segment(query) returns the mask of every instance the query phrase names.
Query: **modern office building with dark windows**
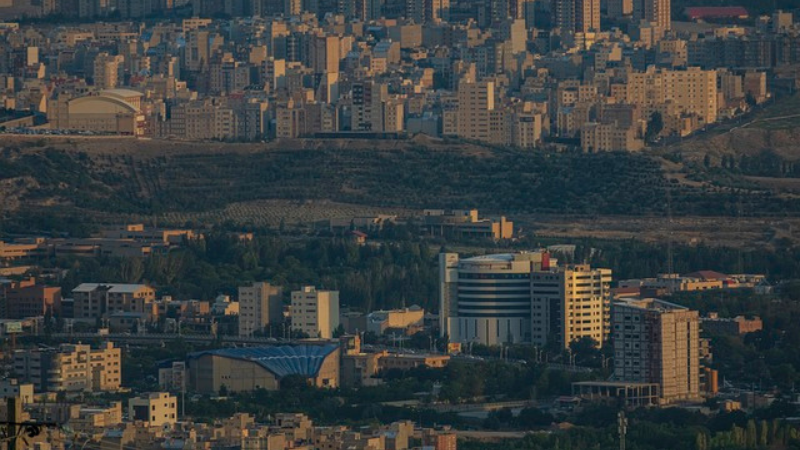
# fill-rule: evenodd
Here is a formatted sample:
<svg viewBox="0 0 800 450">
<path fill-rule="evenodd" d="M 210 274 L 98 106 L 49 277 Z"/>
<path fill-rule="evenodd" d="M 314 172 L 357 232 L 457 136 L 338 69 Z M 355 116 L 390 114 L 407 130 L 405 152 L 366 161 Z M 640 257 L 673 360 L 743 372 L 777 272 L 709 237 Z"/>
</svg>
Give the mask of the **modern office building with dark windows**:
<svg viewBox="0 0 800 450">
<path fill-rule="evenodd" d="M 491 346 L 516 343 L 543 345 L 554 339 L 565 348 L 573 341 L 588 335 L 601 346 L 608 336 L 611 271 L 607 269 L 592 269 L 586 265 L 560 267 L 547 251 L 498 254 L 462 259 L 456 253 L 440 253 L 440 307 L 441 333 L 454 343 L 477 343 Z"/>
</svg>

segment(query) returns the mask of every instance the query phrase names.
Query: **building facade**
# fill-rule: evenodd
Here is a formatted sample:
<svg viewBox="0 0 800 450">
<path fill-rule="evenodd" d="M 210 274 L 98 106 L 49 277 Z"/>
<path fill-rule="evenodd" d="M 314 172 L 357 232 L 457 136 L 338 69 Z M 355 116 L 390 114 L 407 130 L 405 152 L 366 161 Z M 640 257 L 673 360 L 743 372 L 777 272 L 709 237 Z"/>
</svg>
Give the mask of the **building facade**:
<svg viewBox="0 0 800 450">
<path fill-rule="evenodd" d="M 252 285 L 239 288 L 239 336 L 250 336 L 255 332 L 262 332 L 268 325 L 280 324 L 283 320 L 282 288 L 266 282 L 259 282 Z"/>
<path fill-rule="evenodd" d="M 614 378 L 619 381 L 641 383 L 658 383 L 661 402 L 666 403 L 684 400 L 695 400 L 700 397 L 700 352 L 699 317 L 698 313 L 682 306 L 656 299 L 632 299 L 616 301 L 613 306 Z"/>
<path fill-rule="evenodd" d="M 158 393 L 151 393 L 146 396 L 131 398 L 128 405 L 128 417 L 133 421 L 139 421 L 143 422 L 149 426 L 159 426 L 175 424 L 177 421 L 177 400 L 175 396 L 172 396 L 168 393 L 160 392 Z"/>
<path fill-rule="evenodd" d="M 544 345 L 553 340 L 563 347 L 584 337 L 590 337 L 600 346 L 607 339 L 611 273 L 609 269 L 593 269 L 585 265 L 560 268 L 546 251 L 529 253 L 499 254 L 462 259 L 455 253 L 440 253 L 440 322 L 442 337 L 447 336 L 451 342 L 475 342 L 490 346 L 515 343 Z"/>
<path fill-rule="evenodd" d="M 303 333 L 314 338 L 331 339 L 335 330 L 339 327 L 339 291 L 318 290 L 312 286 L 305 286 L 301 290 L 291 292 L 291 313 L 292 329 Z"/>
<path fill-rule="evenodd" d="M 14 353 L 14 370 L 20 379 L 33 384 L 38 391 L 43 392 L 63 391 L 70 392 L 87 392 L 116 391 L 120 389 L 121 373 L 121 350 L 109 342 L 94 350 L 88 345 L 63 344 L 58 348 L 35 349 L 21 350 Z"/>
</svg>

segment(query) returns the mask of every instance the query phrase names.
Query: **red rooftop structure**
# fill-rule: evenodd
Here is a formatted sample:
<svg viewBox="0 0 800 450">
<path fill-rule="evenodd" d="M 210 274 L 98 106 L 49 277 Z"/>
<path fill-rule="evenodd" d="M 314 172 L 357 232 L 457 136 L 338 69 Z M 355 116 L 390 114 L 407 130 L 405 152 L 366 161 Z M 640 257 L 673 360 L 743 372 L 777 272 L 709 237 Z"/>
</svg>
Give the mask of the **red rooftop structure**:
<svg viewBox="0 0 800 450">
<path fill-rule="evenodd" d="M 685 10 L 686 17 L 690 20 L 723 19 L 746 19 L 750 16 L 748 12 L 744 7 L 738 6 L 733 6 L 731 7 L 687 7 Z"/>
</svg>

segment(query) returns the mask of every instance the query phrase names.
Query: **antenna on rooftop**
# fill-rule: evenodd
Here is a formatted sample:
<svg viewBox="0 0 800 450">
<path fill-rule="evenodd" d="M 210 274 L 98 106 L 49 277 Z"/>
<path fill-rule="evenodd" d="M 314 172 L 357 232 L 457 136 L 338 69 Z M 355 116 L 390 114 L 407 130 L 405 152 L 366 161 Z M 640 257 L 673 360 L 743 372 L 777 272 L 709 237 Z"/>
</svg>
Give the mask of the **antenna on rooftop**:
<svg viewBox="0 0 800 450">
<path fill-rule="evenodd" d="M 737 239 L 741 239 L 741 226 L 743 209 L 742 199 L 740 195 L 737 200 L 736 234 Z M 743 260 L 743 254 L 742 247 L 741 244 L 738 248 L 737 261 L 737 273 L 744 273 Z"/>
</svg>

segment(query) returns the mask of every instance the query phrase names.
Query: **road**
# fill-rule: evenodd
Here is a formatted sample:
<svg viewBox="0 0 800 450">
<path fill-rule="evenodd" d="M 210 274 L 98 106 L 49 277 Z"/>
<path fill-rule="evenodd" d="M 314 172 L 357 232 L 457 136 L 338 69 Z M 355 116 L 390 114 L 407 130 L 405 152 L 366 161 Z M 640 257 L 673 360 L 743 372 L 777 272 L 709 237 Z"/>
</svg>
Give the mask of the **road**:
<svg viewBox="0 0 800 450">
<path fill-rule="evenodd" d="M 69 341 L 92 340 L 99 339 L 117 342 L 142 343 L 158 343 L 179 340 L 196 343 L 212 343 L 218 340 L 214 335 L 176 334 L 166 334 L 156 333 L 140 334 L 118 333 L 101 334 L 95 333 L 55 333 L 51 336 L 56 339 Z M 249 337 L 227 336 L 219 336 L 219 342 L 231 344 L 272 344 L 270 345 L 293 342 L 286 339 L 280 339 L 264 337 Z"/>
</svg>

